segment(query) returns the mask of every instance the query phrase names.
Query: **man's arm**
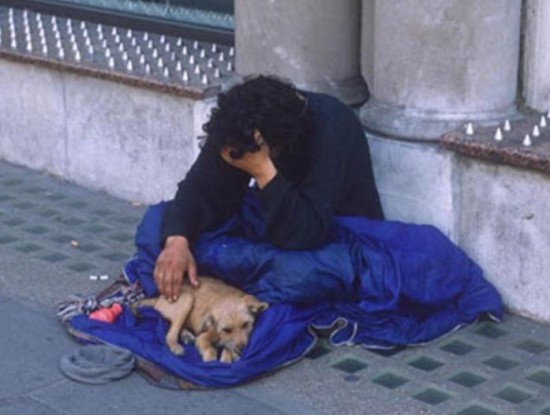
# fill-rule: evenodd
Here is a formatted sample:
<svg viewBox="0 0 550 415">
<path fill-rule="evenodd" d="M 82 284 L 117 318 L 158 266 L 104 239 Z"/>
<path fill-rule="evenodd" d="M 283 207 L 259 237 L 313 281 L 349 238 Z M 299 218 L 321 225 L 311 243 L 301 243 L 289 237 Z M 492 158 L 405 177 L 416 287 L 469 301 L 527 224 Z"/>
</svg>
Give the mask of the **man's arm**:
<svg viewBox="0 0 550 415">
<path fill-rule="evenodd" d="M 339 105 L 327 109 L 328 115 L 324 116 L 317 129 L 317 135 L 312 143 L 312 151 L 311 164 L 304 180 L 300 184 L 293 183 L 276 170 L 269 155 L 269 150 L 265 144 L 257 153 L 247 153 L 242 159 L 232 160 L 227 151 L 221 153 L 226 162 L 249 173 L 256 179 L 259 189 L 258 196 L 262 204 L 266 225 L 268 241 L 276 246 L 288 249 L 308 249 L 317 247 L 326 241 L 333 222 L 334 213 L 340 206 L 356 182 L 354 175 L 367 175 L 372 172 L 368 147 L 361 125 L 354 114 L 347 108 Z M 371 189 L 363 189 L 364 194 L 372 191 L 372 199 L 378 202 L 378 195 L 373 181 Z"/>
<path fill-rule="evenodd" d="M 356 115 L 347 107 L 335 100 L 329 98 L 325 98 L 317 104 L 312 100 L 316 123 L 316 134 L 311 142 L 312 160 L 305 178 L 299 183 L 294 183 L 279 172 L 259 193 L 265 217 L 268 238 L 274 245 L 289 249 L 308 249 L 317 247 L 327 241 L 336 214 L 364 216 L 377 219 L 383 218 L 378 192 L 375 184 L 368 143 L 362 126 Z"/>
<path fill-rule="evenodd" d="M 227 220 L 239 206 L 245 193 L 249 177 L 246 173 L 224 163 L 220 156 L 205 145 L 205 147 L 183 181 L 179 185 L 175 198 L 167 208 L 163 220 L 162 237 L 163 249 L 156 262 L 154 273 L 154 278 L 160 293 L 170 300 L 176 300 L 179 296 L 185 272 L 193 285 L 198 285 L 196 266 L 192 253 L 192 245 L 197 239 L 201 232 L 209 230 Z"/>
</svg>

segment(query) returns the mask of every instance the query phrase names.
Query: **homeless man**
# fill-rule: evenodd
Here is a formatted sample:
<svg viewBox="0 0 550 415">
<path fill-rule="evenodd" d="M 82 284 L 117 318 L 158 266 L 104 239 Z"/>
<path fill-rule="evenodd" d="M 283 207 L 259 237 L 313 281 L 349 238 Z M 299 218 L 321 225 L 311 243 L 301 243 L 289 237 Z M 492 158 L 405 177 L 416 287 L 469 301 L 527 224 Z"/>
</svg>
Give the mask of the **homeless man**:
<svg viewBox="0 0 550 415">
<path fill-rule="evenodd" d="M 177 300 L 185 274 L 193 285 L 199 284 L 192 247 L 202 233 L 213 229 L 222 224 L 238 210 L 251 180 L 255 181 L 255 196 L 259 200 L 265 225 L 267 242 L 277 247 L 292 250 L 311 249 L 321 246 L 327 239 L 335 215 L 362 216 L 374 219 L 382 219 L 383 215 L 373 175 L 369 149 L 361 124 L 352 110 L 336 99 L 327 95 L 300 91 L 290 84 L 269 76 L 259 76 L 248 80 L 219 95 L 217 107 L 212 110 L 210 119 L 203 127 L 207 135 L 203 149 L 183 181 L 179 183 L 175 198 L 168 206 L 163 217 L 162 234 L 163 248 L 156 262 L 154 273 L 155 283 L 160 292 L 169 299 Z"/>
</svg>

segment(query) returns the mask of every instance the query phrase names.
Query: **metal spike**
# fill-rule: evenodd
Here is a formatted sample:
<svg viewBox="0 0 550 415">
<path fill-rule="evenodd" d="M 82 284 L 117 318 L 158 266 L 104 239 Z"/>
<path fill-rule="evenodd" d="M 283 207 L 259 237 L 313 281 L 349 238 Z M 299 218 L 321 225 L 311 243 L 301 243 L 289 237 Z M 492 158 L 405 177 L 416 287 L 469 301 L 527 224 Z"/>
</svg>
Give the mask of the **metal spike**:
<svg viewBox="0 0 550 415">
<path fill-rule="evenodd" d="M 104 49 L 108 48 L 108 43 L 106 39 L 103 39 L 101 45 L 102 48 Z"/>
<path fill-rule="evenodd" d="M 80 62 L 81 60 L 81 55 L 79 51 L 77 50 L 75 53 L 74 58 L 76 62 Z"/>
<path fill-rule="evenodd" d="M 152 57 L 156 59 L 159 55 L 158 56 L 158 52 L 156 48 L 154 50 L 153 48 Z"/>
<path fill-rule="evenodd" d="M 182 55 L 186 56 L 187 54 L 188 56 L 188 49 L 186 45 L 184 47 L 183 45 L 182 51 Z"/>
<path fill-rule="evenodd" d="M 110 49 L 107 48 L 107 50 L 106 48 L 104 54 L 106 58 L 110 58 L 111 57 L 111 53 Z"/>
<path fill-rule="evenodd" d="M 502 131 L 500 127 L 498 127 L 495 133 L 494 138 L 497 141 L 502 141 L 503 139 L 503 135 Z"/>
<path fill-rule="evenodd" d="M 102 32 L 101 32 L 99 33 L 98 34 L 98 38 L 100 41 L 104 40 L 104 37 Z"/>
<path fill-rule="evenodd" d="M 199 47 L 199 42 L 195 40 L 193 44 L 193 49 L 197 50 Z"/>
<path fill-rule="evenodd" d="M 170 44 L 168 43 L 166 43 L 165 47 L 165 51 L 168 52 L 170 52 Z"/>
<path fill-rule="evenodd" d="M 507 132 L 511 131 L 511 125 L 509 120 L 507 118 L 504 123 L 503 129 L 506 133 Z"/>
<path fill-rule="evenodd" d="M 127 63 L 126 68 L 127 71 L 129 72 L 133 72 L 133 64 L 131 60 L 130 59 Z"/>
<path fill-rule="evenodd" d="M 473 125 L 471 122 L 466 125 L 465 130 L 466 135 L 474 135 L 474 130 Z"/>
<path fill-rule="evenodd" d="M 207 85 L 209 84 L 209 80 L 207 74 L 203 74 L 201 81 L 202 85 Z"/>
<path fill-rule="evenodd" d="M 42 54 L 45 56 L 49 55 L 48 54 L 48 49 L 46 44 L 42 45 Z"/>
<path fill-rule="evenodd" d="M 123 52 L 122 55 L 123 62 L 124 61 L 126 62 L 128 59 L 128 54 L 127 52 Z"/>
<path fill-rule="evenodd" d="M 213 59 L 211 58 L 209 58 L 207 62 L 207 68 L 213 68 L 214 66 Z"/>
<path fill-rule="evenodd" d="M 527 147 L 532 145 L 532 143 L 531 138 L 529 134 L 526 134 L 523 140 L 522 145 Z"/>
<path fill-rule="evenodd" d="M 180 37 L 178 37 L 176 44 L 177 47 L 181 47 L 183 44 L 183 39 Z"/>
<path fill-rule="evenodd" d="M 80 25 L 80 29 L 83 30 L 87 29 L 86 28 L 86 23 L 83 21 L 81 21 Z"/>
<path fill-rule="evenodd" d="M 118 48 L 119 52 L 123 52 L 125 50 L 124 48 L 124 44 L 122 43 L 120 43 Z"/>
<path fill-rule="evenodd" d="M 131 41 L 131 46 L 135 47 L 137 45 L 137 41 L 136 38 L 133 37 Z"/>
<path fill-rule="evenodd" d="M 547 121 L 545 116 L 543 115 L 540 120 L 539 125 L 542 128 L 546 128 L 547 126 Z"/>
<path fill-rule="evenodd" d="M 143 41 L 147 41 L 149 40 L 149 36 L 148 32 L 145 32 L 143 35 Z"/>
<path fill-rule="evenodd" d="M 536 125 L 533 127 L 532 136 L 535 137 L 539 137 L 540 135 L 540 130 L 538 125 Z"/>
<path fill-rule="evenodd" d="M 64 51 L 63 49 L 59 49 L 58 52 L 58 58 L 60 59 L 64 59 L 65 55 Z"/>
<path fill-rule="evenodd" d="M 148 63 L 146 63 L 145 68 L 145 72 L 146 74 L 150 74 L 151 71 L 150 66 Z"/>
<path fill-rule="evenodd" d="M 159 68 L 163 68 L 164 67 L 164 63 L 162 58 L 160 56 L 158 59 L 157 65 Z"/>
<path fill-rule="evenodd" d="M 235 49 L 234 47 L 230 47 L 229 52 L 230 53 L 228 53 L 230 57 L 233 57 L 235 53 Z"/>
<path fill-rule="evenodd" d="M 165 35 L 161 35 L 160 39 L 160 43 L 163 44 L 164 44 L 166 40 Z"/>
<path fill-rule="evenodd" d="M 98 33 L 103 33 L 103 28 L 102 24 L 98 24 L 98 26 L 96 28 L 97 33 L 100 34 Z"/>
<path fill-rule="evenodd" d="M 126 36 L 128 39 L 132 38 L 133 34 L 132 35 L 132 30 L 130 29 L 128 29 Z"/>
<path fill-rule="evenodd" d="M 232 72 L 234 68 L 233 69 L 233 64 L 230 60 L 227 64 L 227 67 L 226 68 L 228 72 Z"/>
<path fill-rule="evenodd" d="M 183 68 L 181 62 L 182 61 L 177 61 L 176 68 L 177 71 L 180 72 L 181 72 Z"/>
<path fill-rule="evenodd" d="M 204 59 L 206 57 L 206 53 L 205 49 L 201 49 L 199 57 L 202 59 Z"/>
<path fill-rule="evenodd" d="M 194 65 L 195 63 L 195 59 L 194 55 L 190 55 L 188 63 L 190 64 L 188 65 Z"/>
<path fill-rule="evenodd" d="M 92 45 L 91 44 L 88 48 L 88 54 L 90 55 L 94 55 L 94 49 Z"/>
<path fill-rule="evenodd" d="M 117 34 L 114 38 L 115 43 L 117 44 L 121 42 L 121 39 L 119 35 Z"/>
<path fill-rule="evenodd" d="M 186 83 L 189 81 L 189 76 L 187 70 L 184 70 L 182 76 L 182 81 Z"/>
<path fill-rule="evenodd" d="M 163 74 L 165 78 L 169 78 L 170 77 L 170 73 L 168 68 L 166 67 L 165 66 Z"/>
<path fill-rule="evenodd" d="M 219 56 L 218 60 L 221 62 L 225 61 L 225 59 L 223 51 L 219 54 Z"/>
<path fill-rule="evenodd" d="M 143 55 L 141 55 L 139 61 L 140 64 L 143 65 L 145 64 L 146 60 L 145 61 L 145 56 Z"/>
<path fill-rule="evenodd" d="M 219 68 L 216 68 L 214 72 L 214 78 L 220 78 L 221 76 L 221 74 Z"/>
<path fill-rule="evenodd" d="M 117 31 L 116 27 L 113 27 L 111 33 L 111 34 L 113 37 L 117 35 Z"/>
<path fill-rule="evenodd" d="M 110 57 L 108 63 L 108 65 L 110 69 L 114 69 L 115 68 L 115 64 L 114 59 L 113 57 Z"/>
<path fill-rule="evenodd" d="M 152 49 L 154 44 L 153 45 L 153 41 L 151 40 L 149 40 L 147 44 L 147 47 L 150 49 Z"/>
<path fill-rule="evenodd" d="M 194 69 L 194 74 L 198 75 L 201 74 L 201 69 L 199 65 L 197 64 Z"/>
<path fill-rule="evenodd" d="M 170 56 L 170 60 L 175 61 L 176 59 L 176 54 L 175 52 L 171 52 Z"/>
<path fill-rule="evenodd" d="M 137 55 L 141 55 L 142 53 L 141 46 L 139 45 L 137 45 L 135 50 L 136 54 Z"/>
<path fill-rule="evenodd" d="M 216 53 L 218 48 L 216 43 L 213 43 L 211 48 L 211 52 L 214 53 Z"/>
</svg>

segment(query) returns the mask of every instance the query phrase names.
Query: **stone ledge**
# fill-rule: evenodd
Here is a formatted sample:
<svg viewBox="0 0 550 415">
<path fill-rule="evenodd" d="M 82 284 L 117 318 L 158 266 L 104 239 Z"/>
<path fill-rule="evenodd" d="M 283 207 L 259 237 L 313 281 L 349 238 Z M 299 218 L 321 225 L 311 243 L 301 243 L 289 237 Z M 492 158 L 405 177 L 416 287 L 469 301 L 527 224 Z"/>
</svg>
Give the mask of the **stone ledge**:
<svg viewBox="0 0 550 415">
<path fill-rule="evenodd" d="M 8 61 L 31 64 L 54 70 L 72 73 L 124 84 L 131 86 L 149 89 L 160 92 L 197 100 L 215 96 L 220 92 L 220 86 L 213 86 L 206 88 L 187 86 L 183 86 L 153 79 L 149 79 L 129 74 L 119 73 L 102 69 L 88 67 L 65 62 L 58 62 L 48 59 L 35 56 L 29 56 L 18 53 L 4 51 L 0 49 L 0 58 Z"/>
<path fill-rule="evenodd" d="M 550 121 L 544 114 L 533 114 L 511 122 L 511 131 L 504 131 L 503 126 L 497 127 L 477 127 L 473 125 L 474 135 L 468 135 L 465 131 L 454 131 L 442 136 L 440 142 L 442 147 L 462 155 L 491 162 L 550 174 L 550 127 L 541 127 L 542 116 L 550 126 Z M 497 128 L 501 128 L 502 140 L 496 140 L 495 136 Z M 533 135 L 533 130 L 536 125 L 539 129 L 539 137 Z M 525 136 L 529 134 L 530 145 L 524 145 Z"/>
</svg>

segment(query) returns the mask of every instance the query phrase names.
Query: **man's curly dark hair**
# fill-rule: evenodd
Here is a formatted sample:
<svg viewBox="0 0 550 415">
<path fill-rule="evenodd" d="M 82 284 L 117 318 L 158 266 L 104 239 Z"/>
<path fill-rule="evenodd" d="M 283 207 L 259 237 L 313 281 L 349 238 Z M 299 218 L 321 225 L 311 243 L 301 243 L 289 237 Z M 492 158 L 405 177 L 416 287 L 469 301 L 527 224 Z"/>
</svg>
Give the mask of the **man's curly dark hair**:
<svg viewBox="0 0 550 415">
<path fill-rule="evenodd" d="M 247 152 L 253 152 L 258 151 L 260 147 L 254 139 L 254 129 L 259 131 L 270 149 L 292 149 L 293 145 L 298 140 L 305 140 L 311 132 L 311 118 L 307 106 L 307 99 L 291 84 L 271 76 L 260 75 L 233 87 L 226 92 L 218 94 L 217 106 L 212 111 L 210 120 L 202 126 L 207 135 L 207 143 L 211 145 L 219 152 L 227 146 L 232 147 L 231 157 L 239 159 Z"/>
</svg>

